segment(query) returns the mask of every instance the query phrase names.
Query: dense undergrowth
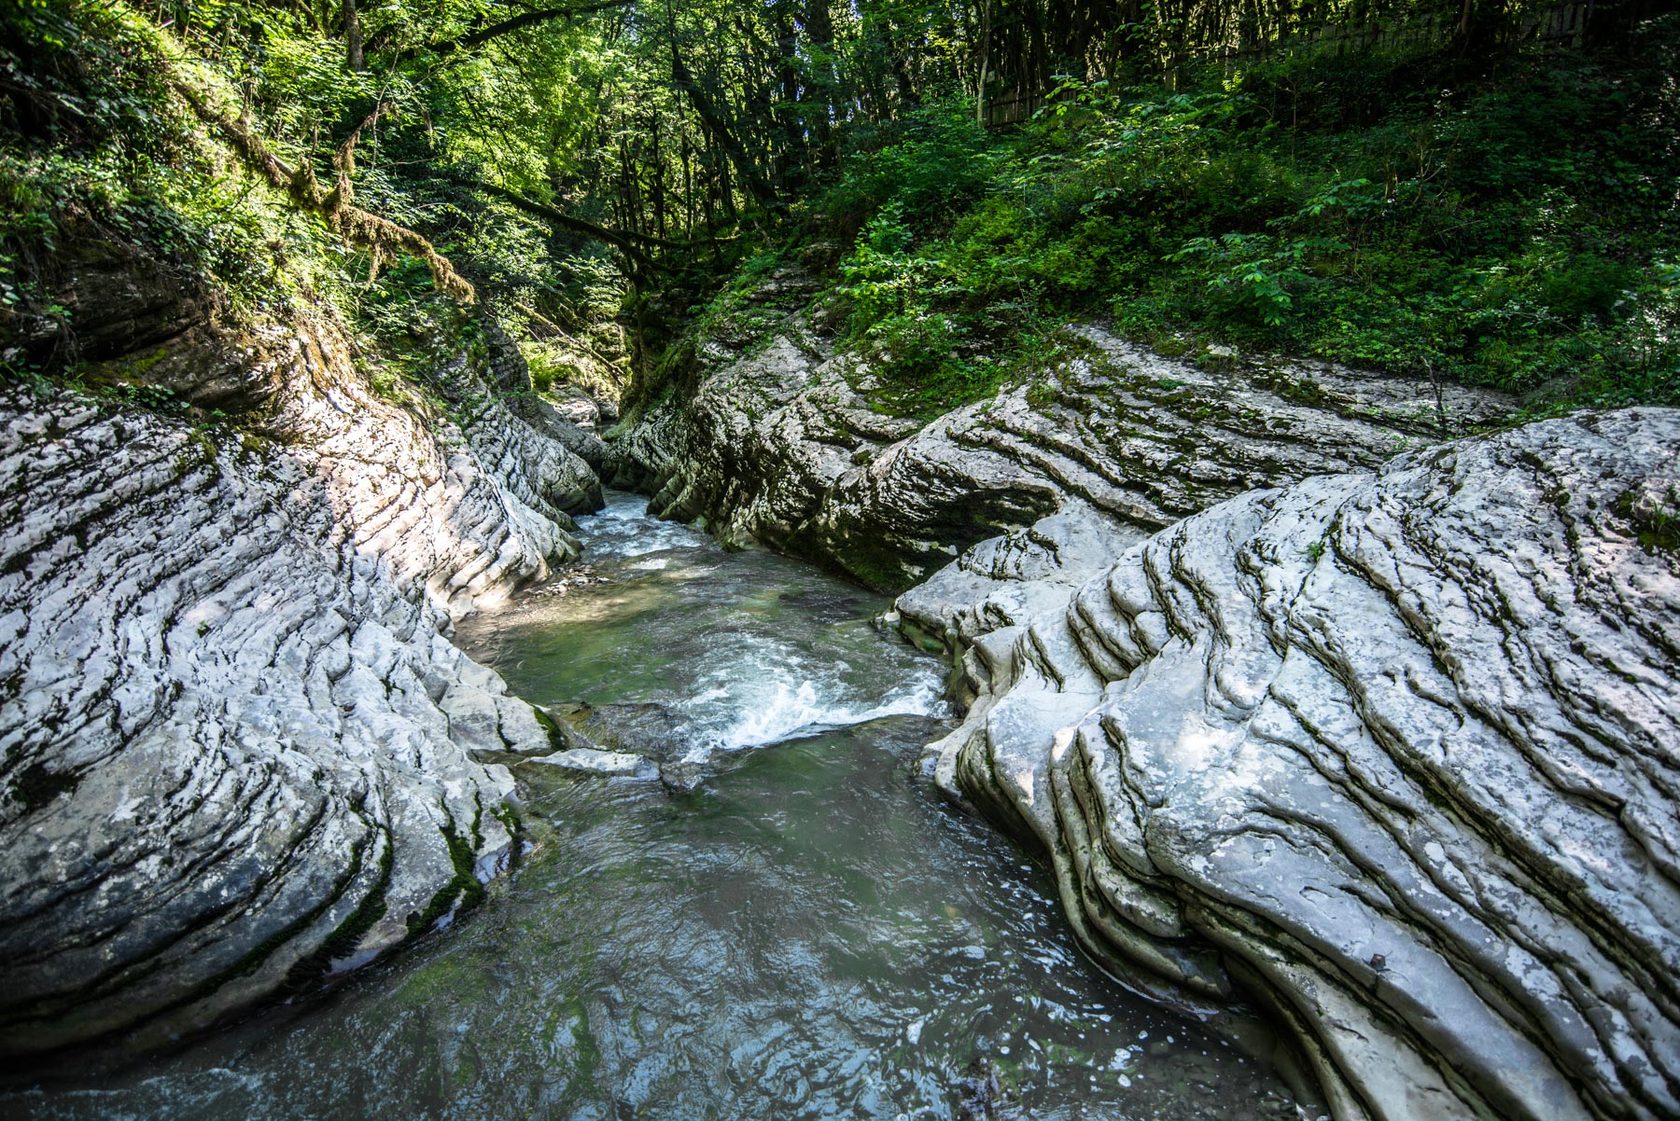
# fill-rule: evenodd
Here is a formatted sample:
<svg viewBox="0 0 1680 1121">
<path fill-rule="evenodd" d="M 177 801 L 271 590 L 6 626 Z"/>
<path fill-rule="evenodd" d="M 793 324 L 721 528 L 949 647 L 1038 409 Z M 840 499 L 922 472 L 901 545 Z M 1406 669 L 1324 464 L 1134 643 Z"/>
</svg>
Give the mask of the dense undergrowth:
<svg viewBox="0 0 1680 1121">
<path fill-rule="evenodd" d="M 617 394 L 625 362 L 613 323 L 625 286 L 600 249 L 546 237 L 506 207 L 466 197 L 430 175 L 445 152 L 416 150 L 415 131 L 396 122 L 431 119 L 420 92 L 372 88 L 375 78 L 327 63 L 339 48 L 281 27 L 262 41 L 270 48 L 261 67 L 230 68 L 205 41 L 182 41 L 126 5 L 32 0 L 0 23 L 0 372 L 9 377 L 71 384 L 103 393 L 115 388 L 145 404 L 144 371 L 111 369 L 84 349 L 73 293 L 93 258 L 112 253 L 162 265 L 181 290 L 211 300 L 223 325 L 306 314 L 331 316 L 348 328 L 374 389 L 393 399 L 419 404 L 426 396 L 424 372 L 453 353 L 482 346 L 483 316 L 493 316 L 521 342 L 540 388 L 560 379 L 589 380 L 603 397 Z M 423 259 L 360 247 L 288 192 L 268 182 L 180 95 L 182 86 L 248 128 L 281 157 L 330 186 L 333 148 L 379 98 L 387 104 L 380 127 L 367 131 L 354 177 L 355 201 L 387 221 L 422 232 L 475 284 L 481 298 L 470 306 L 438 289 Z M 596 361 L 579 361 L 572 331 L 603 330 Z"/>
<path fill-rule="evenodd" d="M 416 374 L 473 335 L 485 309 L 522 345 L 539 390 L 572 381 L 599 397 L 616 397 L 638 349 L 637 405 L 678 390 L 693 376 L 696 341 L 725 323 L 742 346 L 771 323 L 754 294 L 793 261 L 816 286 L 814 316 L 870 368 L 869 393 L 883 410 L 930 416 L 1042 368 L 1067 321 L 1096 319 L 1170 354 L 1205 355 L 1209 346 L 1314 358 L 1511 390 L 1532 414 L 1635 402 L 1680 403 L 1680 128 L 1680 16 L 1653 20 L 1609 51 L 1511 46 L 1481 56 L 1436 48 L 1342 55 L 1285 50 L 1242 69 L 1185 69 L 1170 87 L 1066 80 L 1033 119 L 1013 129 L 982 129 L 969 98 L 928 96 L 892 114 L 856 116 L 834 131 L 837 158 L 788 175 L 777 207 L 723 194 L 736 225 L 712 229 L 687 201 L 690 241 L 645 240 L 636 257 L 464 183 L 493 176 L 594 222 L 611 223 L 613 200 L 587 191 L 600 152 L 562 149 L 601 124 L 601 95 L 571 94 L 549 106 L 539 94 L 632 71 L 626 46 L 582 25 L 550 25 L 517 41 L 517 75 L 493 53 L 347 69 L 334 34 L 285 9 L 201 8 L 204 29 L 171 33 L 135 7 L 78 0 L 31 0 L 6 17 L 0 63 L 0 365 L 16 376 L 74 378 L 85 372 L 74 310 L 62 298 L 88 244 L 120 245 L 216 293 L 228 318 L 311 308 L 349 324 L 376 387 L 411 397 Z M 333 181 L 335 149 L 376 106 L 351 175 L 358 205 L 429 239 L 479 290 L 480 306 L 468 311 L 437 291 L 421 260 L 360 248 L 254 171 L 184 101 L 170 79 L 186 82 L 324 185 Z M 440 34 L 398 22 L 385 38 Z"/>
<path fill-rule="evenodd" d="M 846 346 L 872 360 L 882 408 L 927 416 L 984 394 L 1043 360 L 1059 325 L 1073 318 L 1111 319 L 1119 332 L 1171 354 L 1203 354 L 1207 345 L 1327 359 L 1366 369 L 1430 375 L 1520 394 L 1530 415 L 1589 405 L 1680 402 L 1680 224 L 1676 208 L 1680 177 L 1680 20 L 1652 23 L 1624 56 L 1522 50 L 1490 62 L 1433 53 L 1286 57 L 1233 73 L 1213 72 L 1176 90 L 1067 82 L 1029 124 L 1005 134 L 980 129 L 967 102 L 933 105 L 879 130 L 859 132 L 832 185 L 803 204 L 801 240 L 844 246 L 820 299 Z M 710 314 L 795 250 L 780 248 L 751 261 Z"/>
</svg>

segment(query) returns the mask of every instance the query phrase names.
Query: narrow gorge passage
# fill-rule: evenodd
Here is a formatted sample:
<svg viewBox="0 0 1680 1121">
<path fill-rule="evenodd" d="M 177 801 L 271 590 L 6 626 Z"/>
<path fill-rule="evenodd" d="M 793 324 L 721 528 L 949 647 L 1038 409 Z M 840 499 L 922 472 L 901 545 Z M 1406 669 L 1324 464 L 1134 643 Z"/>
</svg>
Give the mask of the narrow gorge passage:
<svg viewBox="0 0 1680 1121">
<path fill-rule="evenodd" d="M 526 698 L 572 716 L 605 748 L 647 754 L 666 777 L 588 777 L 537 761 L 520 763 L 528 851 L 477 912 L 322 997 L 271 1010 L 130 1072 L 74 1077 L 0 1094 L 0 1115 L 39 1118 L 297 1118 L 344 1115 L 419 1118 L 958 1118 L 978 1060 L 988 1061 L 1026 1118 L 1153 1121 L 1296 1118 L 1296 1105 L 1276 1072 L 1192 1022 L 1127 995 L 1078 956 L 1045 874 L 990 828 L 945 806 L 916 772 L 918 749 L 950 726 L 940 695 L 942 667 L 873 625 L 886 602 L 791 560 L 758 551 L 727 553 L 698 531 L 646 517 L 644 500 L 617 494 L 602 514 L 581 521 L 586 563 L 461 628 L 460 641 Z"/>
</svg>

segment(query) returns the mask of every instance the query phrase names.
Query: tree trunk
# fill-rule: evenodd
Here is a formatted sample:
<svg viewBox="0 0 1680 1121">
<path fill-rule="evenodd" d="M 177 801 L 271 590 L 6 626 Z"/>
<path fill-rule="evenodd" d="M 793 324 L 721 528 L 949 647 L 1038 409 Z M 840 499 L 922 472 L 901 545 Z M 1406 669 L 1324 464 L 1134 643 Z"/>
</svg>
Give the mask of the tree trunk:
<svg viewBox="0 0 1680 1121">
<path fill-rule="evenodd" d="M 346 47 L 346 68 L 352 71 L 361 71 L 365 69 L 365 63 L 362 30 L 356 0 L 343 0 L 343 18 Z"/>
<path fill-rule="evenodd" d="M 828 0 L 807 0 L 804 25 L 811 61 L 808 95 L 816 94 L 810 117 L 812 141 L 816 149 L 816 161 L 819 167 L 829 166 L 837 156 L 834 145 L 832 122 L 840 85 L 834 62 L 834 31 Z"/>
<path fill-rule="evenodd" d="M 683 59 L 673 30 L 671 49 L 671 70 L 673 82 L 687 97 L 700 120 L 704 130 L 735 168 L 754 201 L 765 207 L 774 208 L 777 204 L 775 193 L 744 148 L 718 113 L 715 107 L 696 81 Z"/>
<path fill-rule="evenodd" d="M 774 113 L 779 125 L 778 148 L 775 164 L 777 181 L 785 192 L 792 189 L 798 184 L 804 155 L 805 137 L 800 101 L 797 40 L 791 0 L 777 0 L 773 12 L 776 40 L 775 81 L 779 90 Z"/>
</svg>

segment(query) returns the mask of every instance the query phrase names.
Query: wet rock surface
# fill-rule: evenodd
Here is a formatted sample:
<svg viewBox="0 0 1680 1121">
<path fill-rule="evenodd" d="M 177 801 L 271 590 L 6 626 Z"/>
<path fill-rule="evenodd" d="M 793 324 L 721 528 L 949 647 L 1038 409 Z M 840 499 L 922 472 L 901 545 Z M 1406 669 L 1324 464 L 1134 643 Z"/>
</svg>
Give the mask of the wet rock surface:
<svg viewBox="0 0 1680 1121">
<path fill-rule="evenodd" d="M 892 698 L 827 697 L 777 642 L 783 612 L 840 626 L 857 613 L 841 591 L 797 592 L 707 608 L 759 620 L 762 658 L 728 667 L 760 689 L 754 705 L 696 721 L 660 692 L 680 643 L 645 666 L 621 650 L 594 705 L 544 718 L 449 642 L 450 623 L 576 555 L 568 515 L 602 502 L 592 464 L 656 492 L 655 512 L 703 522 L 729 544 L 762 541 L 896 591 L 898 617 L 923 644 L 964 652 L 966 718 L 929 759 L 938 783 L 1047 851 L 1080 942 L 1131 987 L 1200 1012 L 1258 1000 L 1292 1028 L 1340 1119 L 1653 1118 L 1680 1115 L 1680 868 L 1675 803 L 1680 647 L 1680 414 L 1651 409 L 1535 425 L 1498 436 L 1415 450 L 1496 417 L 1504 403 L 1488 396 L 1305 366 L 1200 370 L 1084 328 L 1032 381 L 924 424 L 871 411 L 856 370 L 796 318 L 747 354 L 713 353 L 696 393 L 657 409 L 611 450 L 533 394 L 506 339 L 435 371 L 449 416 L 425 419 L 370 394 L 331 325 L 231 334 L 151 281 L 125 296 L 98 360 L 119 363 L 143 341 L 151 378 L 198 407 L 234 410 L 237 428 L 72 396 L 12 390 L 0 399 L 0 501 L 9 530 L 0 550 L 0 964 L 0 1050 L 15 1056 L 118 1032 L 141 1046 L 390 947 L 469 901 L 509 852 L 507 763 L 697 789 L 713 754 L 931 710 L 931 684 Z M 715 564 L 623 515 L 620 579 L 554 581 L 533 598 L 613 617 L 652 601 L 646 574 Z M 974 1116 L 1012 1115 L 996 1078 L 981 1070 L 960 1105 Z M 573 633 L 508 665 L 573 658 Z M 689 619 L 694 652 L 716 643 Z"/>
<path fill-rule="evenodd" d="M 234 426 L 59 392 L 8 391 L 0 401 L 0 629 L 0 855 L 0 1052 L 16 1056 L 121 1031 L 145 1046 L 341 964 L 362 962 L 444 916 L 501 866 L 511 842 L 503 814 L 513 783 L 504 768 L 475 761 L 474 752 L 532 749 L 549 741 L 533 710 L 449 642 L 450 621 L 577 555 L 566 512 L 599 503 L 596 477 L 559 439 L 508 411 L 465 359 L 438 377 L 462 393 L 452 418 L 427 420 L 375 397 L 354 369 L 345 340 L 329 323 L 260 326 L 236 337 L 211 323 L 168 336 L 189 352 L 204 340 L 214 354 L 176 354 L 154 374 L 183 401 L 238 408 Z M 204 370 L 212 357 L 243 372 L 203 390 L 202 378 L 171 383 L 169 369 Z"/>
<path fill-rule="evenodd" d="M 1242 495 L 1133 546 L 1062 605 L 978 637 L 967 659 L 978 701 L 939 750 L 938 781 L 1037 842 L 1053 858 L 1063 902 L 1088 950 L 1136 985 L 1195 1003 L 1245 993 L 1268 1002 L 1303 1041 L 1341 1118 L 1654 1118 L 1680 1115 L 1680 871 L 1675 791 L 1680 774 L 1680 551 L 1652 527 L 1680 509 L 1680 411 L 1633 410 L 1543 423 L 1404 456 L 1376 473 L 1347 473 Z"/>
</svg>

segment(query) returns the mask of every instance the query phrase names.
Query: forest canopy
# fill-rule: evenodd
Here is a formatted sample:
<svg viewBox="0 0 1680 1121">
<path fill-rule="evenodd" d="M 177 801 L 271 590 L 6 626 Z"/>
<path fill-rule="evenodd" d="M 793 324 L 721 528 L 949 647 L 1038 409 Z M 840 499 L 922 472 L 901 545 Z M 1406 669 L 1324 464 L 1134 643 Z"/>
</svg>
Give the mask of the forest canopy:
<svg viewBox="0 0 1680 1121">
<path fill-rule="evenodd" d="M 63 316 L 51 290 L 52 247 L 93 227 L 164 251 L 257 304 L 298 285 L 341 306 L 373 338 L 402 334 L 420 302 L 484 300 L 533 356 L 606 320 L 628 325 L 633 403 L 681 382 L 687 334 L 730 313 L 765 275 L 794 264 L 816 277 L 813 312 L 878 372 L 882 408 L 924 414 L 988 392 L 1055 341 L 1070 318 L 1111 318 L 1123 333 L 1181 354 L 1212 343 L 1492 384 L 1527 395 L 1534 410 L 1676 397 L 1678 22 L 1662 3 L 1543 4 L 1526 0 L 1125 0 L 1114 2 L 854 0 L 479 0 L 114 2 L 25 0 L 0 43 L 1 300 L 22 321 Z M 252 194 L 251 176 L 292 199 L 289 214 Z"/>
</svg>

